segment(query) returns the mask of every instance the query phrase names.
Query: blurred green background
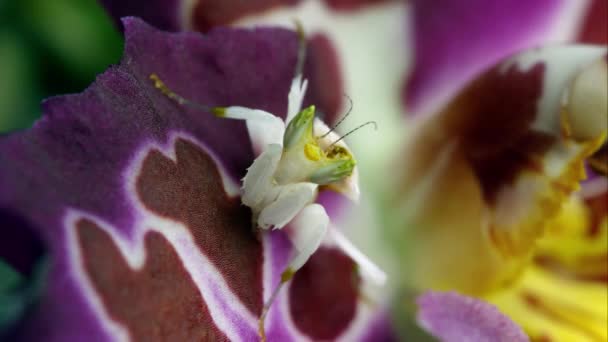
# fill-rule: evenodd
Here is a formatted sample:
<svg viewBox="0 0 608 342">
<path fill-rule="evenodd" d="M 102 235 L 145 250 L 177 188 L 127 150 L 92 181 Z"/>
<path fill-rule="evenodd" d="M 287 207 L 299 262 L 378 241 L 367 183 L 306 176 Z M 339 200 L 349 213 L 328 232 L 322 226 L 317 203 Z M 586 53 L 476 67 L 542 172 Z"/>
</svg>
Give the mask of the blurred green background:
<svg viewBox="0 0 608 342">
<path fill-rule="evenodd" d="M 118 63 L 122 52 L 122 36 L 95 0 L 0 0 L 0 134 L 29 127 L 40 115 L 40 103 L 42 99 L 55 95 L 80 92 L 111 64 Z"/>
</svg>

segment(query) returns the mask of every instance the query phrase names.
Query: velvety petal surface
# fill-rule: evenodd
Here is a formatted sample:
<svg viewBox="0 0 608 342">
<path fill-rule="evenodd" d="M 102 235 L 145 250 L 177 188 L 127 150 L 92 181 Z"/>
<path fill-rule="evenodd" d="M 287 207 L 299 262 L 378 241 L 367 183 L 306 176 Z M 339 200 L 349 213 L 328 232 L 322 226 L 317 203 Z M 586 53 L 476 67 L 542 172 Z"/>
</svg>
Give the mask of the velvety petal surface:
<svg viewBox="0 0 608 342">
<path fill-rule="evenodd" d="M 553 0 L 513 1 L 495 2 L 479 0 L 460 1 L 448 0 L 434 1 L 414 0 L 412 4 L 412 40 L 413 62 L 412 69 L 404 89 L 404 99 L 409 115 L 429 115 L 435 112 L 443 105 L 468 81 L 500 60 L 520 50 L 554 42 L 574 39 L 579 32 L 590 1 L 568 0 Z"/>
<path fill-rule="evenodd" d="M 528 337 L 519 327 L 492 305 L 479 300 L 454 293 L 427 292 L 416 300 L 419 307 L 418 316 L 419 323 L 429 332 L 442 341 L 449 342 L 477 342 L 490 341 L 519 342 L 528 341 Z"/>
<path fill-rule="evenodd" d="M 44 104 L 44 116 L 31 129 L 0 138 L 0 226 L 4 236 L 23 236 L 27 242 L 32 231 L 49 253 L 50 265 L 46 286 L 39 303 L 14 331 L 15 340 L 75 341 L 138 340 L 258 340 L 257 318 L 291 256 L 291 246 L 282 232 L 259 234 L 251 229 L 251 214 L 236 195 L 247 167 L 253 162 L 252 148 L 243 122 L 219 119 L 209 114 L 177 105 L 154 88 L 148 76 L 154 72 L 169 86 L 187 98 L 212 106 L 242 105 L 284 115 L 287 107 L 287 94 L 295 66 L 297 38 L 293 32 L 279 29 L 238 30 L 217 29 L 203 37 L 197 33 L 171 34 L 157 31 L 138 19 L 124 19 L 126 45 L 122 63 L 107 70 L 84 93 L 48 99 Z M 270 311 L 266 326 L 267 335 L 293 340 L 323 336 L 364 336 L 376 323 L 374 310 L 362 303 L 350 272 L 340 279 L 315 276 L 353 262 L 341 252 L 323 248 L 314 256 L 315 260 L 281 295 Z M 323 320 L 293 316 L 294 311 L 314 301 L 345 310 L 329 311 Z M 340 296 L 315 297 L 330 284 Z M 310 291 L 297 286 L 303 282 Z"/>
</svg>

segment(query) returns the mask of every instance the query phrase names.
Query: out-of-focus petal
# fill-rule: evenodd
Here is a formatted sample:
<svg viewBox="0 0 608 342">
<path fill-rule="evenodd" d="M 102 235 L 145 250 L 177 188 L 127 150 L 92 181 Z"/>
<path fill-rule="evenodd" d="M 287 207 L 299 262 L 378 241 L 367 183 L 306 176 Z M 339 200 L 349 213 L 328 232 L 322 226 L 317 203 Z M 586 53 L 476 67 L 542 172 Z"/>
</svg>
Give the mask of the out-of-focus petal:
<svg viewBox="0 0 608 342">
<path fill-rule="evenodd" d="M 102 0 L 99 0 L 100 3 L 114 19 L 119 26 L 121 18 L 129 16 L 137 16 L 152 24 L 157 28 L 168 31 L 179 31 L 183 29 L 183 20 L 184 12 L 188 13 L 188 4 L 191 2 L 187 0 L 163 0 L 141 1 Z"/>
<path fill-rule="evenodd" d="M 481 342 L 490 341 L 521 342 L 528 341 L 527 335 L 512 321 L 495 307 L 483 301 L 453 293 L 428 292 L 418 297 L 417 302 L 419 307 L 418 316 L 419 323 L 429 332 L 442 341 L 449 342 Z"/>
<path fill-rule="evenodd" d="M 591 0 L 591 4 L 586 11 L 584 22 L 582 29 L 576 40 L 582 43 L 599 44 L 608 44 L 608 1 L 604 0 Z"/>
<path fill-rule="evenodd" d="M 463 1 L 446 0 L 438 1 L 417 0 L 412 2 L 413 36 L 411 50 L 413 54 L 413 68 L 404 90 L 404 98 L 409 114 L 431 115 L 440 109 L 463 85 L 500 60 L 520 50 L 554 42 L 574 39 L 579 30 L 588 2 L 577 0 L 545 0 L 496 2 L 479 0 Z"/>
</svg>

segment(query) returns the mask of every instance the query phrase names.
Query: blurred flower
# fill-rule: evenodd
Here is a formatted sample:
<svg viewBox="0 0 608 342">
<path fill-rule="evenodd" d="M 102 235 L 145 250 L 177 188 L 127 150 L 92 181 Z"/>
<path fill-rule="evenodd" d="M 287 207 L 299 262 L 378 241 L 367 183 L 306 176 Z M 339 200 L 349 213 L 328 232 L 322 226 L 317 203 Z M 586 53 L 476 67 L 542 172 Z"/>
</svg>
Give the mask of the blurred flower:
<svg viewBox="0 0 608 342">
<path fill-rule="evenodd" d="M 253 161 L 253 149 L 244 124 L 180 106 L 159 91 L 148 78 L 151 73 L 162 75 L 165 82 L 185 97 L 214 107 L 235 104 L 284 114 L 296 57 L 296 36 L 283 29 L 237 30 L 219 29 L 203 38 L 198 34 L 170 34 L 156 30 L 134 18 L 124 20 L 126 44 L 122 63 L 104 72 L 84 93 L 52 98 L 44 103 L 44 116 L 32 129 L 0 138 L 0 225 L 6 238 L 0 241 L 0 256 L 13 269 L 32 267 L 41 253 L 48 253 L 47 275 L 39 301 L 9 333 L 12 340 L 80 341 L 125 340 L 259 340 L 257 321 L 264 304 L 278 283 L 294 251 L 282 230 L 259 234 L 251 230 L 251 211 L 236 197 L 241 179 Z M 324 339 L 364 340 L 389 339 L 391 332 L 384 315 L 362 299 L 363 284 L 354 261 L 333 245 L 323 245 L 295 275 L 287 289 L 279 294 L 266 319 L 267 340 Z M 319 199 L 333 220 L 344 200 L 340 195 L 321 193 Z M 45 252 L 31 250 L 40 239 Z"/>
<path fill-rule="evenodd" d="M 605 283 L 588 284 L 603 277 L 606 252 L 590 252 L 596 243 L 606 249 L 606 241 L 601 235 L 586 239 L 582 238 L 591 227 L 583 209 L 574 212 L 566 205 L 585 177 L 584 162 L 606 140 L 606 110 L 607 84 L 606 49 L 586 46 L 566 46 L 532 50 L 516 56 L 488 71 L 469 85 L 441 113 L 420 124 L 405 152 L 411 156 L 401 169 L 405 171 L 398 186 L 401 192 L 392 202 L 394 210 L 393 223 L 397 235 L 404 234 L 407 248 L 399 249 L 407 273 L 402 274 L 407 283 L 417 288 L 454 289 L 488 299 L 502 298 L 495 302 L 516 320 L 535 338 L 546 337 L 555 340 L 587 336 L 587 330 L 604 340 L 607 302 Z M 569 276 L 557 268 L 538 268 L 544 259 L 560 265 L 570 253 L 577 254 L 585 250 L 585 245 L 597 266 L 582 263 L 589 255 L 578 255 L 576 273 L 596 272 L 590 278 Z M 561 329 L 533 320 L 534 315 L 554 321 L 555 312 L 567 312 L 577 307 L 589 317 L 575 324 L 561 315 Z M 556 294 L 567 290 L 573 296 L 577 293 L 588 293 L 584 300 L 555 299 Z M 578 248 L 568 244 L 578 234 Z M 551 250 L 542 247 L 546 244 L 562 247 Z M 582 330 L 582 336 L 564 330 Z M 563 291 L 554 292 L 561 282 Z M 553 309 L 542 309 L 545 302 Z M 568 258 L 571 270 L 575 265 Z M 578 95 L 586 100 L 579 103 Z M 514 296 L 506 299 L 506 292 Z"/>
<path fill-rule="evenodd" d="M 481 293 L 502 285 L 520 270 L 520 264 L 526 260 L 536 241 L 543 233 L 547 220 L 559 213 L 559 208 L 578 187 L 584 176 L 584 160 L 600 147 L 606 135 L 606 96 L 604 82 L 606 75 L 605 48 L 567 46 L 532 50 L 521 54 L 489 70 L 469 85 L 439 113 L 419 125 L 404 153 L 411 156 L 401 168 L 404 172 L 398 183 L 400 191 L 396 197 L 395 219 L 411 227 L 411 246 L 404 253 L 412 253 L 410 272 L 419 282 L 436 286 L 453 286 L 469 293 Z M 446 257 L 424 258 L 427 243 Z M 444 239 L 457 231 L 459 239 Z M 459 265 L 458 269 L 445 267 L 449 265 Z M 465 273 L 465 265 L 472 265 Z"/>
<path fill-rule="evenodd" d="M 385 203 L 393 210 L 388 223 L 393 229 L 392 241 L 406 241 L 398 246 L 405 283 L 417 289 L 451 289 L 474 295 L 497 304 L 501 310 L 523 326 L 534 340 L 606 340 L 608 290 L 605 279 L 608 246 L 599 224 L 589 219 L 591 210 L 582 204 L 579 182 L 585 178 L 585 161 L 605 142 L 607 126 L 607 48 L 573 45 L 538 47 L 554 40 L 553 32 L 560 32 L 561 39 L 593 41 L 599 36 L 589 36 L 590 20 L 605 26 L 605 16 L 600 20 L 588 9 L 606 8 L 606 2 L 535 1 L 480 5 L 478 9 L 490 9 L 493 15 L 469 18 L 461 7 L 435 7 L 424 2 L 417 3 L 415 38 L 417 61 L 405 92 L 409 111 L 419 117 L 403 153 L 408 157 L 393 167 L 403 172 L 395 186 L 400 190 Z M 466 18 L 463 30 L 454 30 L 445 22 L 458 13 Z M 475 32 L 482 36 L 468 42 L 464 37 Z M 606 217 L 605 206 L 593 217 Z M 506 57 L 524 48 L 534 48 L 510 57 Z M 607 195 L 595 192 L 605 203 Z M 566 14 L 573 20 L 563 20 Z"/>
</svg>

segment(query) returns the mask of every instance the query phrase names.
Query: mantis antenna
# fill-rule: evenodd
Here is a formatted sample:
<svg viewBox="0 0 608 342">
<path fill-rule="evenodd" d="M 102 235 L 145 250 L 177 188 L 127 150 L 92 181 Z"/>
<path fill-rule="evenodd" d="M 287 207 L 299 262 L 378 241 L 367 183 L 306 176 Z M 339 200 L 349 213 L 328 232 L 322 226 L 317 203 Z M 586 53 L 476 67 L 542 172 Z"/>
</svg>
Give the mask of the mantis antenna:
<svg viewBox="0 0 608 342">
<path fill-rule="evenodd" d="M 344 135 L 328 146 L 329 147 L 330 147 L 342 140 L 349 135 L 366 126 L 372 124 L 370 125 L 374 125 L 374 130 L 377 130 L 377 123 L 374 121 L 369 121 L 367 122 L 362 124 L 348 132 Z"/>
</svg>

